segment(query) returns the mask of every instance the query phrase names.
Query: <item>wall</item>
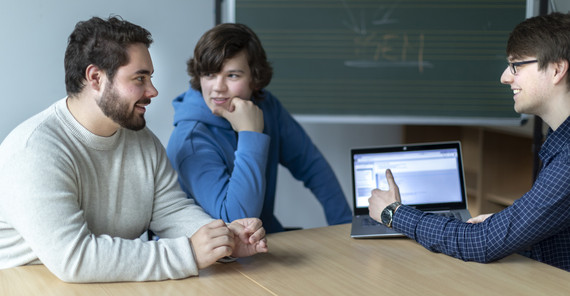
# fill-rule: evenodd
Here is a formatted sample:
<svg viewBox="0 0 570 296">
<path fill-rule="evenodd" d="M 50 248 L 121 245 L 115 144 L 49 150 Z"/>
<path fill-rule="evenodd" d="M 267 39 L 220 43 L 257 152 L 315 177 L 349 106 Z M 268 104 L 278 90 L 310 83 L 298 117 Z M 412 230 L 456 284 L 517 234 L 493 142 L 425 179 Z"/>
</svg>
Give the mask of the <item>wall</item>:
<svg viewBox="0 0 570 296">
<path fill-rule="evenodd" d="M 548 7 L 548 11 L 550 12 L 555 11 L 559 12 L 566 13 L 570 10 L 570 1 L 566 0 L 548 0 L 549 4 Z M 527 9 L 531 10 L 530 13 L 532 15 L 537 15 L 539 11 L 539 8 L 540 0 L 527 0 Z"/>
<path fill-rule="evenodd" d="M 551 12 L 553 7 L 557 10 L 555 11 L 566 13 L 570 11 L 570 1 L 564 0 L 552 0 L 551 2 L 555 5 L 551 5 L 550 10 Z"/>
<path fill-rule="evenodd" d="M 173 111 L 171 105 L 172 99 L 187 89 L 189 78 L 186 72 L 186 60 L 191 56 L 195 44 L 203 33 L 214 25 L 214 2 L 201 0 L 177 0 L 155 1 L 150 0 L 128 1 L 103 0 L 99 1 L 73 0 L 59 0 L 55 2 L 36 0 L 21 0 L 17 1 L 2 1 L 0 5 L 0 86 L 2 90 L 0 114 L 0 139 L 2 139 L 19 123 L 42 110 L 65 95 L 63 59 L 68 37 L 77 21 L 88 19 L 93 16 L 105 18 L 112 14 L 121 15 L 124 19 L 147 28 L 153 36 L 154 42 L 150 47 L 155 69 L 153 81 L 159 93 L 148 108 L 147 117 L 148 125 L 165 144 L 168 139 L 172 126 Z"/>
</svg>

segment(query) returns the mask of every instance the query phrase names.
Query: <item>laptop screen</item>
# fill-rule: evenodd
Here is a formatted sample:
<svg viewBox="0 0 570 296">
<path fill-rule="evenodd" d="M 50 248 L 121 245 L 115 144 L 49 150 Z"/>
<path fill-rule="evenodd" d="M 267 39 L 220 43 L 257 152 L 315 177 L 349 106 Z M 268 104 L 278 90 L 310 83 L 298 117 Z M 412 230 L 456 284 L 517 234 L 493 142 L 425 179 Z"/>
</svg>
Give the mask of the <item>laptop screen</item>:
<svg viewBox="0 0 570 296">
<path fill-rule="evenodd" d="M 388 186 L 385 174 L 386 169 L 391 169 L 396 182 L 399 187 L 402 203 L 424 210 L 442 210 L 466 207 L 461 151 L 459 142 L 448 142 L 371 148 L 353 149 L 351 151 L 353 174 L 353 191 L 355 210 L 355 214 L 366 214 L 368 209 L 368 199 L 371 195 L 371 190 L 377 188 L 387 190 Z"/>
</svg>

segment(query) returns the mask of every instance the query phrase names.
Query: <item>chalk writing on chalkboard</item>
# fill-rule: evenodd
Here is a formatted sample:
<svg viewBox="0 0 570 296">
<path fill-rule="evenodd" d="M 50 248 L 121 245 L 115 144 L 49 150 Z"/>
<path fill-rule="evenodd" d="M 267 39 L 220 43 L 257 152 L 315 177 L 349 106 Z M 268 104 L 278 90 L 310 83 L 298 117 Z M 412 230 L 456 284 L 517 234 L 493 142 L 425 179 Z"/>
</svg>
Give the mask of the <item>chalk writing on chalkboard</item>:
<svg viewBox="0 0 570 296">
<path fill-rule="evenodd" d="M 346 7 L 347 19 L 342 21 L 343 25 L 355 33 L 354 42 L 354 56 L 361 57 L 364 52 L 370 52 L 371 57 L 360 59 L 348 60 L 343 63 L 348 67 L 365 68 L 408 67 L 417 67 L 418 72 L 422 73 L 425 67 L 432 68 L 433 64 L 423 60 L 424 33 L 420 33 L 413 36 L 407 33 L 390 33 L 380 34 L 375 31 L 370 32 L 367 27 L 368 22 L 375 26 L 397 24 L 399 20 L 391 17 L 399 1 L 395 1 L 393 5 L 386 9 L 382 6 L 379 6 L 371 21 L 367 21 L 365 13 L 356 15 L 349 7 L 345 0 L 342 0 Z M 373 48 L 372 52 L 366 49 L 371 47 Z"/>
</svg>

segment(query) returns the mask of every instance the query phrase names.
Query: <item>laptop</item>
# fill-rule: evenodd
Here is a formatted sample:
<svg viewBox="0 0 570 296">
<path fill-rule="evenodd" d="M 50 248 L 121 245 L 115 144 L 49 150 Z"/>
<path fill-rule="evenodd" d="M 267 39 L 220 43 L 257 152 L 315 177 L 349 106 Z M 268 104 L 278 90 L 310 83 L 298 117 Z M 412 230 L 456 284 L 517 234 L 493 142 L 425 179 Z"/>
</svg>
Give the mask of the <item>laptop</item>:
<svg viewBox="0 0 570 296">
<path fill-rule="evenodd" d="M 452 217 L 465 221 L 471 217 L 467 207 L 467 201 L 460 141 L 447 142 L 410 144 L 365 148 L 351 148 L 353 203 L 353 217 L 351 233 L 352 238 L 370 238 L 403 236 L 402 234 L 381 224 L 370 218 L 368 210 L 368 199 L 371 195 L 371 190 L 377 188 L 387 190 L 388 186 L 385 174 L 386 169 L 391 169 L 396 183 L 399 188 L 402 204 L 414 207 L 420 210 Z"/>
</svg>

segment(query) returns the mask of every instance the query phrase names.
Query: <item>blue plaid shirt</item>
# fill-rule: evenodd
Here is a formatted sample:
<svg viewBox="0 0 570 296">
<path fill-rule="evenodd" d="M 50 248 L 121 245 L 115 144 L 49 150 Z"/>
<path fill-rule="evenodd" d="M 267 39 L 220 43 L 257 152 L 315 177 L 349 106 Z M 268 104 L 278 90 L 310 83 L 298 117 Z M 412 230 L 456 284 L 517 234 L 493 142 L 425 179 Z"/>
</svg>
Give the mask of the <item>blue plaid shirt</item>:
<svg viewBox="0 0 570 296">
<path fill-rule="evenodd" d="M 549 131 L 547 140 L 541 148 L 540 157 L 543 163 L 542 168 L 532 188 L 512 205 L 490 217 L 482 223 L 470 224 L 436 215 L 425 213 L 407 206 L 401 206 L 394 215 L 393 227 L 432 251 L 439 252 L 467 261 L 488 262 L 500 259 L 514 253 L 524 254 L 533 259 L 570 271 L 570 117 L 555 131 Z"/>
</svg>

